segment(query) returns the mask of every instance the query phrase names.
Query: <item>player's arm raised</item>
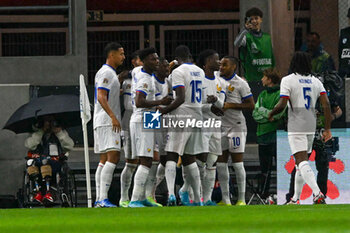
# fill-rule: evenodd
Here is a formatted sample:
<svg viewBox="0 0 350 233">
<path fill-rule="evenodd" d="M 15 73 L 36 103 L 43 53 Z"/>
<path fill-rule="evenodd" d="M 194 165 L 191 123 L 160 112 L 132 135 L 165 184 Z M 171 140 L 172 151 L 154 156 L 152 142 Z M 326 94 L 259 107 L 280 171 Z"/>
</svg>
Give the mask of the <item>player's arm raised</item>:
<svg viewBox="0 0 350 233">
<path fill-rule="evenodd" d="M 100 88 L 98 90 L 97 98 L 99 102 L 104 110 L 109 116 L 111 118 L 112 122 L 113 131 L 119 132 L 121 131 L 121 127 L 120 123 L 117 119 L 115 115 L 111 109 L 108 103 L 108 91 L 104 89 Z"/>
<path fill-rule="evenodd" d="M 181 104 L 185 102 L 185 87 L 183 86 L 179 86 L 174 89 L 176 94 L 176 97 L 174 101 L 166 107 L 164 108 L 160 108 L 160 112 L 163 114 L 166 114 L 174 110 L 180 106 Z"/>
<path fill-rule="evenodd" d="M 329 100 L 326 94 L 322 94 L 321 96 L 320 94 L 319 100 L 322 106 L 324 112 L 325 120 L 325 124 L 324 129 L 325 129 L 323 133 L 323 138 L 325 142 L 332 138 L 331 130 L 330 132 L 332 118 L 331 113 L 331 109 L 330 105 Z"/>
</svg>

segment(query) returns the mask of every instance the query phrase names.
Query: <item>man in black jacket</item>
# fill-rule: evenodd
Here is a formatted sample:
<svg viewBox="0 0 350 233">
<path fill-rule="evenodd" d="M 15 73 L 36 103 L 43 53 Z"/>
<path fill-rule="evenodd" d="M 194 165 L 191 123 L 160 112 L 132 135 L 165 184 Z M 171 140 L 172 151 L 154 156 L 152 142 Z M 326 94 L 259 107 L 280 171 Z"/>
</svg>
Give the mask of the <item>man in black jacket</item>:
<svg viewBox="0 0 350 233">
<path fill-rule="evenodd" d="M 345 28 L 340 31 L 339 45 L 338 49 L 339 63 L 339 74 L 342 78 L 347 77 L 345 76 L 350 77 L 350 26 Z M 350 7 L 348 10 L 347 16 L 349 19 L 349 25 L 350 23 Z"/>
</svg>

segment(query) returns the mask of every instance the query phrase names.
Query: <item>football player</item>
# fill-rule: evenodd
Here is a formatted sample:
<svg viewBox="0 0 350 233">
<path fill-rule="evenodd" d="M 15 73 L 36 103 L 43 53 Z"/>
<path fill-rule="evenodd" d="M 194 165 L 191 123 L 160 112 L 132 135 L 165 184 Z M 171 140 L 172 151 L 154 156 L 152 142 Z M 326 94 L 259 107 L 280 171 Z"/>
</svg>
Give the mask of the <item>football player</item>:
<svg viewBox="0 0 350 233">
<path fill-rule="evenodd" d="M 136 155 L 132 155 L 131 146 L 130 131 L 129 133 L 130 124 L 129 126 L 131 116 L 133 111 L 132 102 L 132 75 L 138 73 L 141 69 L 143 64 L 139 57 L 139 50 L 133 53 L 131 57 L 131 62 L 134 68 L 134 69 L 127 73 L 128 78 L 124 79 L 122 86 L 123 101 L 125 110 L 122 119 L 122 137 L 125 157 L 126 161 L 125 166 L 122 172 L 120 177 L 121 189 L 121 197 L 119 203 L 119 207 L 128 207 L 130 201 L 128 195 L 133 175 L 137 167 L 138 160 Z"/>
<path fill-rule="evenodd" d="M 224 105 L 225 114 L 222 119 L 222 140 L 221 138 L 223 154 L 218 157 L 217 164 L 218 180 L 219 180 L 222 192 L 222 202 L 226 205 L 232 205 L 229 196 L 229 182 L 228 159 L 230 154 L 232 161 L 232 165 L 236 173 L 238 190 L 238 199 L 236 205 L 245 205 L 246 175 L 243 163 L 243 154 L 245 150 L 247 131 L 246 120 L 241 110 L 253 110 L 255 103 L 249 86 L 247 82 L 235 73 L 238 63 L 236 58 L 230 56 L 226 56 L 221 60 L 220 67 L 220 75 L 227 84 L 226 99 Z"/>
<path fill-rule="evenodd" d="M 322 82 L 311 74 L 312 65 L 311 64 L 311 57 L 308 53 L 302 52 L 296 52 L 293 57 L 291 62 L 290 69 L 292 73 L 282 79 L 280 87 L 280 99 L 276 106 L 269 114 L 269 120 L 273 121 L 273 116 L 279 113 L 288 105 L 288 138 L 291 150 L 296 162 L 295 185 L 295 192 L 289 204 L 298 204 L 304 183 L 306 183 L 312 189 L 314 197 L 314 204 L 325 204 L 325 197 L 318 187 L 314 174 L 308 162 L 308 153 L 311 153 L 315 130 L 316 130 L 316 120 L 315 107 L 318 97 L 324 110 L 325 124 L 323 134 L 323 141 L 328 141 L 332 136 L 330 129 L 331 123 L 331 111 L 327 93 L 324 88 Z"/>
<path fill-rule="evenodd" d="M 125 58 L 123 47 L 118 43 L 110 43 L 105 48 L 106 62 L 95 75 L 95 101 L 93 125 L 94 131 L 94 152 L 100 154 L 100 161 L 95 175 L 96 183 L 96 198 L 95 207 L 117 207 L 113 204 L 108 200 L 108 191 L 113 177 L 113 173 L 117 163 L 119 162 L 121 145 L 120 135 L 121 129 L 121 119 L 119 95 L 120 95 L 120 84 L 116 72 L 116 68 L 122 64 Z"/>
<path fill-rule="evenodd" d="M 176 172 L 176 164 L 179 155 L 182 156 L 182 162 L 185 176 L 184 178 L 192 187 L 194 194 L 194 201 L 193 205 L 197 206 L 202 205 L 200 193 L 200 176 L 198 167 L 196 161 L 196 156 L 207 152 L 204 143 L 202 132 L 200 128 L 189 128 L 177 126 L 168 131 L 167 137 L 167 141 L 165 149 L 167 152 L 167 159 L 165 175 L 169 191 L 168 205 L 176 205 L 176 200 L 174 191 L 174 187 Z M 163 114 L 171 113 L 176 116 L 174 120 L 178 122 L 190 120 L 202 120 L 202 84 L 204 77 L 204 71 L 192 63 L 192 56 L 188 47 L 180 44 L 175 50 L 175 56 L 180 66 L 174 69 L 171 75 L 172 82 L 172 86 L 176 96 L 173 102 L 165 108 L 159 108 Z"/>
<path fill-rule="evenodd" d="M 156 92 L 153 75 L 153 72 L 158 69 L 159 63 L 158 56 L 154 48 L 147 48 L 140 51 L 140 58 L 144 65 L 140 72 L 135 75 L 135 84 L 133 91 L 134 110 L 130 122 L 130 133 L 132 148 L 132 154 L 137 155 L 140 162 L 134 177 L 134 186 L 131 200 L 128 207 L 136 207 L 155 206 L 146 199 L 145 194 L 145 187 L 152 164 L 154 153 L 154 133 L 153 129 L 143 129 L 143 113 L 146 111 L 152 111 L 157 105 L 166 105 L 170 103 L 170 98 L 165 97 L 160 100 L 155 100 L 155 96 Z"/>
</svg>

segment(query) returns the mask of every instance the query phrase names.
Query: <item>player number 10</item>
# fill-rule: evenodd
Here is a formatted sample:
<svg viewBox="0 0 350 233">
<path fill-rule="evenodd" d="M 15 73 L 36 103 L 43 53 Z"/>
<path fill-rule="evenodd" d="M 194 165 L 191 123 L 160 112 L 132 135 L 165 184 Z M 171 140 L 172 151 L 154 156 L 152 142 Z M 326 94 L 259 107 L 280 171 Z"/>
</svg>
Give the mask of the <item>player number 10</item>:
<svg viewBox="0 0 350 233">
<path fill-rule="evenodd" d="M 233 142 L 233 146 L 236 146 L 234 147 L 239 146 L 240 146 L 240 137 L 234 137 L 232 138 Z"/>
</svg>

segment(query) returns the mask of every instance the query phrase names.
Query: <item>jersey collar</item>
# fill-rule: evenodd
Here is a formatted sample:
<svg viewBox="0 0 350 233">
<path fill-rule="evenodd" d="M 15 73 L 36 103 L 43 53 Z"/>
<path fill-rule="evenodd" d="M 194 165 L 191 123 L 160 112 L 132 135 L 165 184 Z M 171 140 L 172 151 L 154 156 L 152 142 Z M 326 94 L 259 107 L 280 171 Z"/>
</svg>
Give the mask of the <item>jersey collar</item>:
<svg viewBox="0 0 350 233">
<path fill-rule="evenodd" d="M 235 72 L 232 76 L 226 79 L 225 77 L 223 78 L 227 81 L 230 81 L 232 79 L 236 76 L 236 74 Z"/>
<path fill-rule="evenodd" d="M 151 76 L 154 74 L 150 74 L 146 72 L 143 68 L 141 68 L 141 72 L 145 73 Z"/>
<path fill-rule="evenodd" d="M 205 74 L 205 78 L 207 78 L 209 80 L 215 80 L 215 74 L 213 78 L 211 78 L 206 75 Z"/>
<path fill-rule="evenodd" d="M 161 84 L 164 84 L 166 82 L 164 81 L 159 80 L 155 74 L 153 74 L 154 78 Z"/>
<path fill-rule="evenodd" d="M 108 64 L 103 64 L 109 67 L 115 71 L 116 73 L 116 69 L 111 66 Z"/>
</svg>

